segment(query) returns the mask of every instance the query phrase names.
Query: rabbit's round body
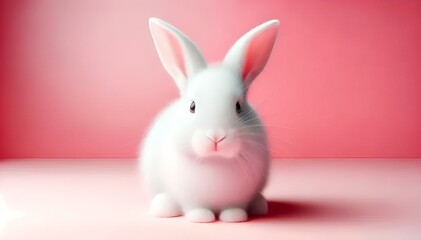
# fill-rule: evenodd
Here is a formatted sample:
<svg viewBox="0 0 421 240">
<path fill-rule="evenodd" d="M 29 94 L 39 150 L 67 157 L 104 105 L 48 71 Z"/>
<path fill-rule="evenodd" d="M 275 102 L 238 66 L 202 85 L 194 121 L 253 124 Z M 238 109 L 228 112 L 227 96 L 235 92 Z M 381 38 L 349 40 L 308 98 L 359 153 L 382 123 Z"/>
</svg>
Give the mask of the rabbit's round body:
<svg viewBox="0 0 421 240">
<path fill-rule="evenodd" d="M 181 98 L 170 105 L 159 115 L 144 142 L 142 153 L 143 172 L 149 188 L 153 195 L 165 192 L 171 196 L 180 206 L 183 211 L 198 207 L 205 207 L 215 212 L 231 207 L 238 207 L 247 208 L 250 203 L 262 189 L 266 181 L 269 161 L 264 130 L 258 117 L 252 108 L 244 100 L 241 113 L 237 113 L 235 107 L 237 99 L 244 97 L 244 90 L 240 82 L 234 77 L 230 78 L 228 70 L 216 68 L 204 70 L 203 75 L 214 77 L 215 81 L 207 81 L 199 74 L 191 80 L 190 89 L 192 95 L 196 95 L 196 111 L 194 115 L 189 111 L 190 99 Z M 221 130 L 226 132 L 226 137 L 215 150 L 213 141 L 207 137 L 208 132 Z"/>
<path fill-rule="evenodd" d="M 173 102 L 159 114 L 144 140 L 141 150 L 141 168 L 144 181 L 152 196 L 152 200 L 149 210 L 151 214 L 160 217 L 171 217 L 185 214 L 189 220 L 196 222 L 211 222 L 217 214 L 221 220 L 234 222 L 247 220 L 247 213 L 264 214 L 267 210 L 267 204 L 261 193 L 267 180 L 269 165 L 269 155 L 266 136 L 263 126 L 257 114 L 247 101 L 247 90 L 253 79 L 263 68 L 272 48 L 277 29 L 277 22 L 270 22 L 240 39 L 226 57 L 223 63 L 213 66 L 206 66 L 203 59 L 189 39 L 175 28 L 161 20 L 151 19 L 150 26 L 159 55 L 166 69 L 175 80 L 180 90 L 180 98 Z M 269 41 L 266 53 L 256 55 L 251 46 Z M 238 57 L 243 57 L 244 61 L 235 62 Z"/>
</svg>

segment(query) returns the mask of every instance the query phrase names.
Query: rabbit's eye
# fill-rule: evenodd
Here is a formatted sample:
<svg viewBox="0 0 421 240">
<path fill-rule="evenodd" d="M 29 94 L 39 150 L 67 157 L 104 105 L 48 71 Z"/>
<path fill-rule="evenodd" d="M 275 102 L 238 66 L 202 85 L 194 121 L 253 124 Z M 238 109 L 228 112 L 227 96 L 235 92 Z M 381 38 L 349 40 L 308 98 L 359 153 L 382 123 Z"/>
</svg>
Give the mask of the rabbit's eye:
<svg viewBox="0 0 421 240">
<path fill-rule="evenodd" d="M 190 107 L 190 111 L 191 113 L 195 113 L 195 107 L 196 109 L 195 103 L 196 102 L 192 101 Z"/>
<path fill-rule="evenodd" d="M 238 114 L 242 112 L 242 109 L 240 104 L 237 100 L 236 107 L 236 111 Z"/>
</svg>

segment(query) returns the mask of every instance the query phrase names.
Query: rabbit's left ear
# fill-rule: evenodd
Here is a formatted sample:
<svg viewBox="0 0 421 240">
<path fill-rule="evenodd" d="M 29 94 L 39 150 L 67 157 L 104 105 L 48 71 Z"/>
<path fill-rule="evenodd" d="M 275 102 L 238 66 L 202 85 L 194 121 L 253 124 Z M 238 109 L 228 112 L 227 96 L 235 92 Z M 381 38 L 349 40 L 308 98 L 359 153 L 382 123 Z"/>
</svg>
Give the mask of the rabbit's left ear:
<svg viewBox="0 0 421 240">
<path fill-rule="evenodd" d="M 249 86 L 256 77 L 264 68 L 269 58 L 276 39 L 279 26 L 279 20 L 271 20 L 256 27 L 241 37 L 230 49 L 225 57 L 223 64 L 233 69 L 239 73 L 246 86 Z"/>
<path fill-rule="evenodd" d="M 160 59 L 164 67 L 172 77 L 182 93 L 185 88 L 189 77 L 195 73 L 207 67 L 207 65 L 201 54 L 194 44 L 186 35 L 176 28 L 163 20 L 156 18 L 150 18 L 149 23 L 150 29 L 154 43 Z"/>
</svg>

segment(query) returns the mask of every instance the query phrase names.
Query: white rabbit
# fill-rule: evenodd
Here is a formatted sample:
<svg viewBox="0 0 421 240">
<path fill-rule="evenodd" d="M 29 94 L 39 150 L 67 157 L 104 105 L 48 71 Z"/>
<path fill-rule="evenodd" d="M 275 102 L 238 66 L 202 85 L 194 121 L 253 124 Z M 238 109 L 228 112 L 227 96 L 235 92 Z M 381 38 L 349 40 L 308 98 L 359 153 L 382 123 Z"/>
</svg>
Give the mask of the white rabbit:
<svg viewBox="0 0 421 240">
<path fill-rule="evenodd" d="M 149 22 L 151 33 L 160 59 L 164 67 L 175 81 L 180 91 L 180 97 L 163 110 L 158 116 L 149 131 L 141 147 L 140 166 L 144 182 L 153 197 L 149 207 L 149 214 L 158 217 L 172 217 L 184 215 L 192 222 L 213 222 L 218 215 L 220 220 L 228 222 L 246 221 L 249 214 L 266 214 L 268 209 L 266 200 L 261 193 L 267 180 L 269 167 L 269 153 L 265 131 L 259 118 L 247 100 L 247 91 L 253 80 L 263 69 L 270 55 L 277 35 L 279 24 L 278 20 L 272 20 L 256 27 L 239 39 L 228 52 L 222 63 L 214 66 L 208 66 L 199 51 L 187 36 L 171 25 L 157 18 L 151 18 Z"/>
</svg>

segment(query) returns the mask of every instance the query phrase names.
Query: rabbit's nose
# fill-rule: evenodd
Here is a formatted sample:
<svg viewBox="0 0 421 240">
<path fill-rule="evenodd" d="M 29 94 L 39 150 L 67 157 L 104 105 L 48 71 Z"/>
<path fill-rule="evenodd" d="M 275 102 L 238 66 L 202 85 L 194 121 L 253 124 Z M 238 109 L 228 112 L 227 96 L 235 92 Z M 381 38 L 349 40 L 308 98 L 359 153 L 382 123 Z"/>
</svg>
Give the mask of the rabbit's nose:
<svg viewBox="0 0 421 240">
<path fill-rule="evenodd" d="M 219 129 L 217 130 L 208 130 L 206 133 L 206 135 L 208 138 L 216 143 L 218 143 L 225 139 L 226 137 L 226 133 L 223 129 Z"/>
</svg>

